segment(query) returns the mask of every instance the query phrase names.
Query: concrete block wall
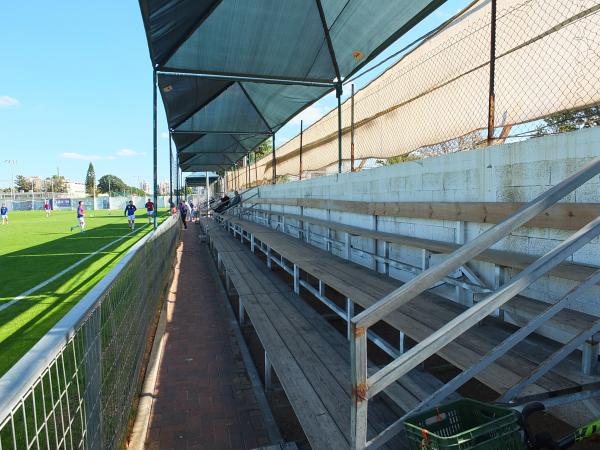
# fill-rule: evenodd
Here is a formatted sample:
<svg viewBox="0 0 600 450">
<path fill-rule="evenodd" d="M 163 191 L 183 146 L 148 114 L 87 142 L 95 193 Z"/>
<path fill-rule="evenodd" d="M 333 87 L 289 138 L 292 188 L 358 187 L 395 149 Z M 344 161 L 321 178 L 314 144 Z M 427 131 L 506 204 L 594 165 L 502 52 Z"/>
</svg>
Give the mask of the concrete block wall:
<svg viewBox="0 0 600 450">
<path fill-rule="evenodd" d="M 338 174 L 296 182 L 261 187 L 259 195 L 264 198 L 313 198 L 364 201 L 421 202 L 527 202 L 578 170 L 585 162 L 600 155 L 600 128 L 592 128 L 570 133 L 533 139 L 368 170 L 362 172 Z M 455 243 L 457 223 L 453 221 L 428 220 L 405 217 L 378 217 L 377 225 L 378 230 Z M 498 249 L 540 256 L 570 235 L 570 231 L 522 227 L 493 247 Z M 548 302 L 555 301 L 573 286 L 572 282 L 545 276 L 523 294 Z M 304 214 L 325 219 L 329 216 L 330 220 L 373 229 L 373 217 L 334 211 L 330 212 L 305 208 Z M 597 176 L 565 198 L 565 202 L 600 202 L 600 177 Z M 600 239 L 596 239 L 572 256 L 572 261 L 600 265 Z M 600 316 L 600 288 L 596 288 L 575 303 L 574 309 Z M 391 250 L 391 257 L 420 267 L 420 250 L 403 246 L 394 246 Z M 491 264 L 476 262 L 471 265 L 491 286 L 494 280 L 494 268 Z M 468 242 L 492 226 L 480 223 L 467 223 L 465 229 L 465 238 Z M 373 250 L 373 240 L 353 239 L 353 247 Z M 272 209 L 300 214 L 300 208 L 272 205 Z M 354 254 L 352 260 L 371 267 L 370 258 Z M 410 275 L 393 269 L 389 275 L 406 280 Z"/>
</svg>

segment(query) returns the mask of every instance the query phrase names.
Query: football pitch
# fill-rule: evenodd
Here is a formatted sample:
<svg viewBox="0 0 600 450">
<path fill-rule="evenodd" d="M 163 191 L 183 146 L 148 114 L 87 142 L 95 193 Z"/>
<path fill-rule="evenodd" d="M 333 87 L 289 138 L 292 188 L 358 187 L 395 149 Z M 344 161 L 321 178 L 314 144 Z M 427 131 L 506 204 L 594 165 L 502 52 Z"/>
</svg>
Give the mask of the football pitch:
<svg viewBox="0 0 600 450">
<path fill-rule="evenodd" d="M 27 211 L 23 212 L 9 212 L 9 225 L 0 225 L 0 377 L 22 356 L 104 276 L 134 243 L 151 231 L 144 211 L 139 211 L 135 229 L 131 231 L 122 211 L 104 211 L 86 211 L 86 231 L 82 233 L 78 229 L 70 231 L 71 226 L 77 225 L 76 213 L 69 211 L 55 211 L 46 219 L 44 211 Z M 159 211 L 159 222 L 169 217 L 167 211 Z"/>
</svg>

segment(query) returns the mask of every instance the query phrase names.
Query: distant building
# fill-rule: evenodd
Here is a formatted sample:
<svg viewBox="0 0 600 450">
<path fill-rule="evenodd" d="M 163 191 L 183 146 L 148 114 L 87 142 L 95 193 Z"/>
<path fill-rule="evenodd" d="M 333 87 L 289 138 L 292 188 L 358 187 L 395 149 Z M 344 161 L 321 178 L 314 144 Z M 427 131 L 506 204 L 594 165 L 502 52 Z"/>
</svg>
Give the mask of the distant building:
<svg viewBox="0 0 600 450">
<path fill-rule="evenodd" d="M 44 179 L 43 179 L 39 176 L 31 176 L 30 179 L 32 186 L 33 191 L 39 192 L 44 190 Z"/>
<path fill-rule="evenodd" d="M 159 183 L 159 191 L 160 195 L 169 195 L 170 191 L 170 184 L 168 179 L 166 179 Z"/>
<path fill-rule="evenodd" d="M 143 180 L 140 184 L 139 188 L 145 192 L 145 193 L 149 193 L 151 192 L 151 188 L 150 183 L 149 183 L 145 180 Z"/>
<path fill-rule="evenodd" d="M 67 180 L 65 184 L 66 184 L 67 193 L 71 196 L 76 197 L 85 197 L 86 195 L 86 190 L 85 183 L 81 182 L 69 181 Z"/>
</svg>

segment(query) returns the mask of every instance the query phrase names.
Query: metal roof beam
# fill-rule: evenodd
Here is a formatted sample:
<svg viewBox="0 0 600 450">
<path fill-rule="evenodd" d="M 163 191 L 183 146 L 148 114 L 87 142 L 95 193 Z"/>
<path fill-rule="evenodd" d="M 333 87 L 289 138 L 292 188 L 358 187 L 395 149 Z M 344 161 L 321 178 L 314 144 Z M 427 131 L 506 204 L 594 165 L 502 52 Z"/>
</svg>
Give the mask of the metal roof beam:
<svg viewBox="0 0 600 450">
<path fill-rule="evenodd" d="M 208 154 L 206 155 L 213 154 L 238 154 L 242 153 L 239 151 L 197 151 L 195 152 L 183 152 L 183 154 L 192 155 L 196 156 L 199 155 L 203 155 Z"/>
<path fill-rule="evenodd" d="M 156 70 L 159 74 L 177 76 L 184 76 L 235 81 L 242 82 L 251 82 L 272 84 L 297 85 L 334 88 L 334 81 L 319 79 L 306 79 L 290 77 L 274 76 L 273 77 L 264 75 L 250 74 L 222 73 L 209 73 L 200 71 L 184 69 L 160 67 Z"/>
<path fill-rule="evenodd" d="M 171 130 L 171 134 L 189 134 L 193 133 L 212 134 L 240 135 L 262 135 L 269 136 L 274 133 L 271 131 L 223 131 L 191 130 L 186 131 L 182 130 Z"/>
<path fill-rule="evenodd" d="M 273 131 L 270 125 L 265 118 L 257 106 L 244 87 L 239 81 L 238 84 L 246 97 L 251 104 L 254 109 L 270 132 L 273 133 Z"/>
<path fill-rule="evenodd" d="M 195 161 L 200 157 L 204 155 L 201 153 L 199 153 L 192 156 L 183 163 L 187 165 L 189 165 L 187 166 L 194 164 L 194 160 Z M 215 163 L 218 164 L 222 164 L 226 162 L 226 161 L 232 163 L 230 164 L 235 164 L 234 160 L 228 156 L 229 154 L 227 153 L 220 153 L 225 161 L 219 161 Z M 232 153 L 230 154 L 236 155 L 241 155 L 239 152 L 237 153 Z M 242 154 L 238 160 L 243 156 Z"/>
<path fill-rule="evenodd" d="M 321 0 L 316 0 L 316 2 L 324 32 L 328 48 L 332 62 L 336 75 L 338 83 L 342 81 L 341 75 L 331 38 L 322 5 Z"/>
<path fill-rule="evenodd" d="M 231 83 L 216 92 L 208 99 L 201 105 L 200 105 L 188 114 L 178 122 L 170 129 L 174 130 L 180 126 L 192 117 L 197 113 L 207 106 L 213 101 L 215 100 L 231 87 L 234 83 Z M 164 96 L 162 101 L 165 102 Z"/>
</svg>

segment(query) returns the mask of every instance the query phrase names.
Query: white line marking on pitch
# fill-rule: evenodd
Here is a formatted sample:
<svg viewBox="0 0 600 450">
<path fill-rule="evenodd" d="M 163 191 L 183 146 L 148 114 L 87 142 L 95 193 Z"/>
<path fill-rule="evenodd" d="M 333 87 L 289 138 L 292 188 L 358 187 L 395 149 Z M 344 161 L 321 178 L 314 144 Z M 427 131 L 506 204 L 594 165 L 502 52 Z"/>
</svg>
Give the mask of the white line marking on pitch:
<svg viewBox="0 0 600 450">
<path fill-rule="evenodd" d="M 48 279 L 17 296 L 12 300 L 1 305 L 0 306 L 0 312 L 19 301 L 25 298 L 59 278 L 70 271 L 106 249 L 116 243 L 143 229 L 148 224 L 144 224 L 139 228 L 107 244 L 85 257 Z"/>
</svg>

